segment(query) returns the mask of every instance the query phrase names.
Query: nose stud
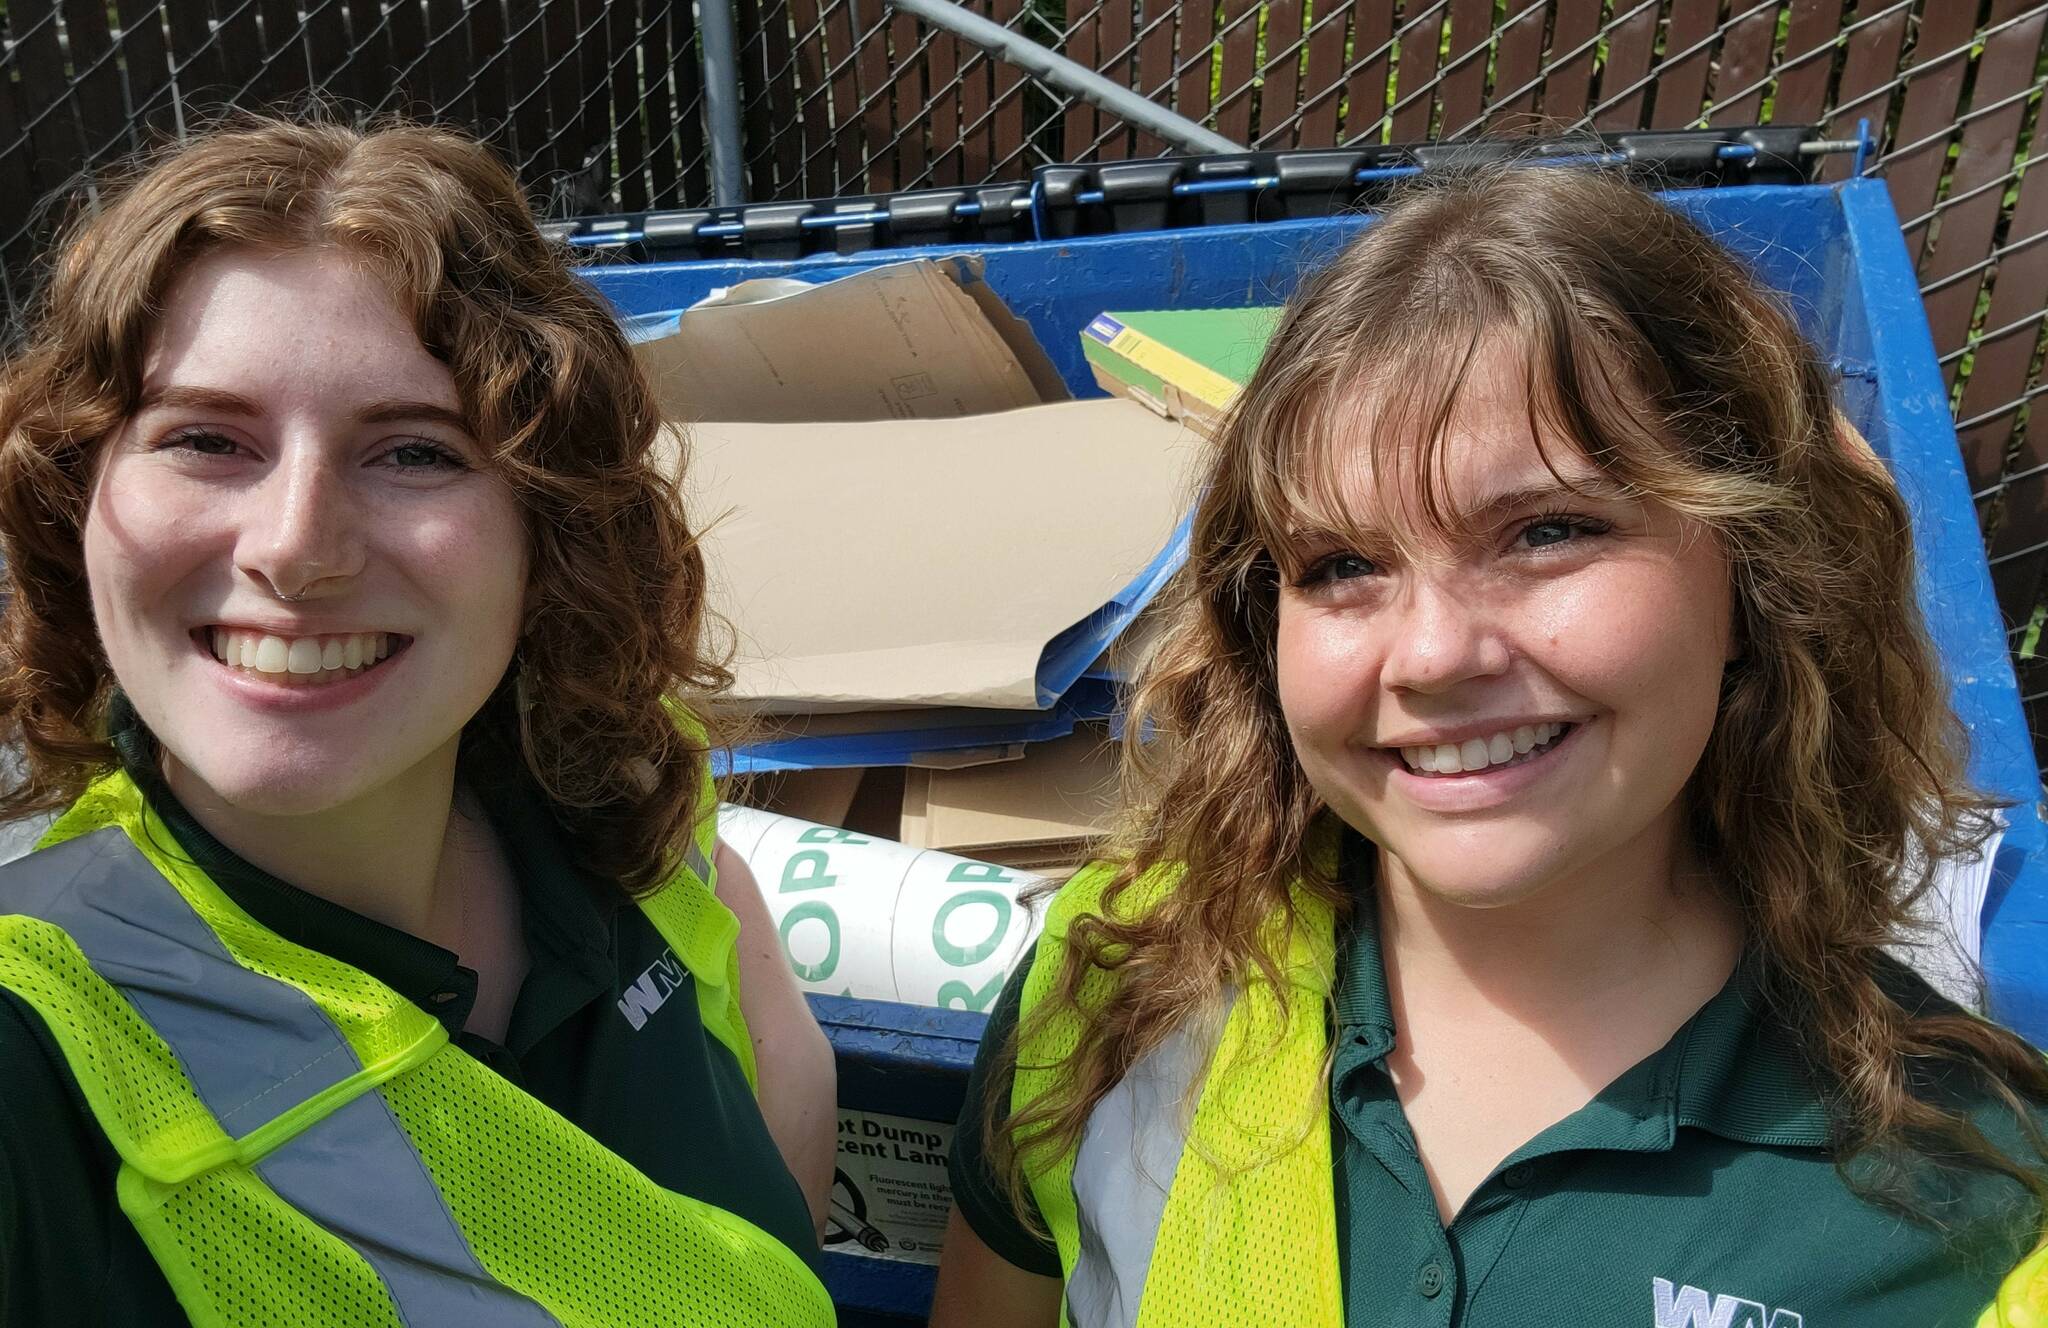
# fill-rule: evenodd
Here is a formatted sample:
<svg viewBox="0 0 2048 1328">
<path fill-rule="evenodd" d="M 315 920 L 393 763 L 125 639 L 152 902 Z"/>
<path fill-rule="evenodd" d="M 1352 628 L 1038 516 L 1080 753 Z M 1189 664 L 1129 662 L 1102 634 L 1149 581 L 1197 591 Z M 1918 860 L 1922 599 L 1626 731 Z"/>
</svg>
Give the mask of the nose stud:
<svg viewBox="0 0 2048 1328">
<path fill-rule="evenodd" d="M 288 594 L 278 591 L 273 592 L 276 598 L 284 602 L 297 603 L 305 598 L 306 592 L 302 590 L 298 593 Z"/>
</svg>

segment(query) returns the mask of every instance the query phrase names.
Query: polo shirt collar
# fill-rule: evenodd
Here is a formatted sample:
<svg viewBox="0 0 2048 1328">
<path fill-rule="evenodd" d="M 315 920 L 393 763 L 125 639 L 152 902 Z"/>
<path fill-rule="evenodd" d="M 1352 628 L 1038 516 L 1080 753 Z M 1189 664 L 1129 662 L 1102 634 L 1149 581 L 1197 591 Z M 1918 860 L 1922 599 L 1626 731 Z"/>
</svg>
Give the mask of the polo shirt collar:
<svg viewBox="0 0 2048 1328">
<path fill-rule="evenodd" d="M 456 953 L 294 886 L 242 859 L 207 830 L 175 797 L 161 773 L 155 741 L 125 696 L 116 691 L 109 709 L 109 737 L 127 774 L 191 860 L 255 921 L 288 940 L 365 971 L 459 1033 L 473 1004 L 475 974 L 461 966 Z M 488 774 L 470 781 L 503 845 L 521 890 L 524 935 L 531 963 L 507 1032 L 507 1049 L 520 1055 L 575 1010 L 611 988 L 613 920 L 623 898 L 572 861 L 551 810 L 536 789 L 517 775 L 518 761 L 495 752 L 491 760 L 469 763 Z"/>
<path fill-rule="evenodd" d="M 1668 1151 L 1680 1128 L 1695 1128 L 1735 1142 L 1764 1146 L 1822 1148 L 1831 1140 L 1830 1120 L 1815 1077 L 1790 1028 L 1769 1008 L 1762 989 L 1762 959 L 1747 950 L 1725 985 L 1661 1049 L 1617 1077 L 1584 1108 L 1544 1133 L 1523 1155 L 1574 1148 L 1637 1151 Z M 1397 1040 L 1372 894 L 1373 849 L 1358 834 L 1346 832 L 1340 860 L 1342 875 L 1358 900 L 1339 943 L 1334 1011 L 1337 1045 L 1333 1081 L 1371 1064 L 1381 1067 Z"/>
</svg>

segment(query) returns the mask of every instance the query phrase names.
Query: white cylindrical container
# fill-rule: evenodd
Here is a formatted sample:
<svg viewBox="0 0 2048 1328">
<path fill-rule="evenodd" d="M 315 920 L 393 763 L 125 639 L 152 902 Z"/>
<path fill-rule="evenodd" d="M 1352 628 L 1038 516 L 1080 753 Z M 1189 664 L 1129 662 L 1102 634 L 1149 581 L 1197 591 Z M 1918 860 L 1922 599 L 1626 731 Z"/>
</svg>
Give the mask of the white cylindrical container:
<svg viewBox="0 0 2048 1328">
<path fill-rule="evenodd" d="M 1037 933 L 1042 919 L 1018 900 L 1019 892 L 1044 880 L 1032 874 L 725 803 L 720 810 L 720 836 L 751 868 L 776 922 L 785 954 L 805 991 L 982 1011 L 991 1007 L 1006 977 Z"/>
</svg>

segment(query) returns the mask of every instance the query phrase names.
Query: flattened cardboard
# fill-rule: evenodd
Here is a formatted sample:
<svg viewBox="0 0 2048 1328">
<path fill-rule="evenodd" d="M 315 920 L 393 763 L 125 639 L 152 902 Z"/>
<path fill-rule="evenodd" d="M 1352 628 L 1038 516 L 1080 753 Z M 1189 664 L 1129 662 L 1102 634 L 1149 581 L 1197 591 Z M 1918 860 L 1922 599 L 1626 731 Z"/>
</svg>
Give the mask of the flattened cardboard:
<svg viewBox="0 0 2048 1328">
<path fill-rule="evenodd" d="M 674 421 L 798 422 L 949 418 L 1015 409 L 1068 398 L 1057 372 L 1031 334 L 983 285 L 973 264 L 916 261 L 880 267 L 758 302 L 745 300 L 749 282 L 733 289 L 738 301 L 692 309 L 681 314 L 673 331 L 634 345 L 667 417 Z"/>
<path fill-rule="evenodd" d="M 1097 612 L 1157 562 L 1191 503 L 1196 441 L 1188 431 L 1124 400 L 1090 400 L 946 420 L 897 420 L 838 424 L 718 423 L 693 427 L 683 485 L 691 514 L 703 536 L 714 606 L 738 631 L 735 700 L 767 712 L 795 713 L 938 706 L 1031 710 L 1046 706 L 1036 675 L 1048 643 Z"/>
<path fill-rule="evenodd" d="M 906 845 L 952 851 L 970 847 L 986 851 L 1017 846 L 1085 841 L 1109 833 L 1119 804 L 1116 746 L 1100 726 L 1090 725 L 1065 738 L 1029 746 L 1021 760 L 957 770 L 911 769 L 907 773 L 899 838 Z"/>
</svg>

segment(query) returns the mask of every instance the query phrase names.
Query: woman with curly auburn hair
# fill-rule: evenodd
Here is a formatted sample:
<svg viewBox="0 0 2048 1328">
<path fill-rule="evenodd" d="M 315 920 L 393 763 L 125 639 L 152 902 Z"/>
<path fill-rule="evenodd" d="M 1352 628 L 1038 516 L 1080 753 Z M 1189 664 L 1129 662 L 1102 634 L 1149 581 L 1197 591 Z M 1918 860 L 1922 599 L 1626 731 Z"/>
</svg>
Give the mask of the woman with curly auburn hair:
<svg viewBox="0 0 2048 1328">
<path fill-rule="evenodd" d="M 780 957 L 772 922 L 742 864 L 718 842 L 705 729 L 690 707 L 728 680 L 703 647 L 705 568 L 657 451 L 657 409 L 611 313 L 541 236 L 512 176 L 484 146 L 446 130 L 254 120 L 216 131 L 146 163 L 70 231 L 0 390 L 0 521 L 8 599 L 0 637 L 0 735 L 20 754 L 0 812 L 63 812 L 35 852 L 0 873 L 0 1323 L 829 1325 L 814 1230 L 831 1171 L 832 1058 Z"/>
<path fill-rule="evenodd" d="M 1823 361 L 1744 269 L 1690 223 L 1613 175 L 1524 167 L 1417 185 L 1299 291 L 1217 441 L 1170 624 L 1138 685 L 1127 721 L 1131 821 L 1115 852 L 1057 892 L 1042 940 L 993 1015 L 952 1158 L 957 1203 L 933 1323 L 941 1328 L 1271 1325 L 1655 1328 L 2016 1328 L 2048 1322 L 2042 1256 L 2044 1062 L 2022 1039 L 1947 1002 L 1887 952 L 1912 933 L 1930 862 L 1976 849 L 1994 809 L 1964 784 L 1962 738 L 1917 611 L 1909 515 L 1886 475 L 1846 442 Z"/>
</svg>

